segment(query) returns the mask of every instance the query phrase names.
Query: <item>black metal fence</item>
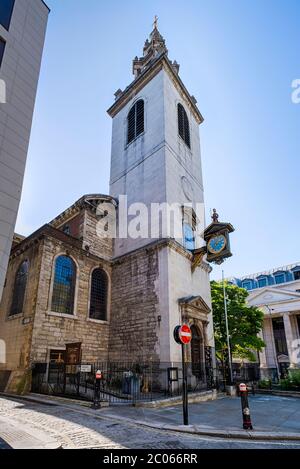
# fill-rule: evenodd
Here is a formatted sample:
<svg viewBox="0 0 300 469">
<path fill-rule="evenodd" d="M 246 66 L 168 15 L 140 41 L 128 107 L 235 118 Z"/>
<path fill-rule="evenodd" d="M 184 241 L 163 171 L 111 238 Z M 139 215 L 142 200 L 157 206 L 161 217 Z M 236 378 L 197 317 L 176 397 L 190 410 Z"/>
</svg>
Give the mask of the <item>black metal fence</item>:
<svg viewBox="0 0 300 469">
<path fill-rule="evenodd" d="M 93 402 L 95 395 L 95 378 L 97 369 L 101 371 L 100 390 L 100 400 L 111 403 L 121 403 L 134 404 L 138 401 L 151 401 L 180 395 L 182 391 L 182 363 L 159 363 L 149 362 L 145 363 L 105 362 L 92 363 L 71 364 L 61 363 L 34 363 L 32 371 L 32 392 L 62 396 L 68 396 Z M 188 391 L 192 393 L 215 388 L 217 384 L 215 370 L 204 364 L 197 364 L 187 363 Z"/>
</svg>

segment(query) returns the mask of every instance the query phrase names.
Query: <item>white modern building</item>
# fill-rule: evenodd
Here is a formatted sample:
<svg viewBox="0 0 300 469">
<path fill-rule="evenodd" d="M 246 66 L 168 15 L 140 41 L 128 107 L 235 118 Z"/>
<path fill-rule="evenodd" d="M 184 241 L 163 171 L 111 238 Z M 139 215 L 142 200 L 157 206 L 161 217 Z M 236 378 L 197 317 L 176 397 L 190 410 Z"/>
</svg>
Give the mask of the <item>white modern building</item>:
<svg viewBox="0 0 300 469">
<path fill-rule="evenodd" d="M 42 0 L 0 0 L 0 7 L 0 299 L 5 280 L 7 267 L 21 194 L 32 121 L 46 30 L 49 8 Z"/>
<path fill-rule="evenodd" d="M 228 279 L 233 283 L 248 290 L 249 294 L 247 301 L 249 305 L 258 307 L 265 313 L 264 322 L 261 337 L 264 341 L 266 345 L 265 349 L 259 354 L 261 376 L 272 377 L 282 377 L 288 368 L 300 368 L 300 262 L 293 264 L 246 276 L 238 279 L 234 278 Z"/>
</svg>

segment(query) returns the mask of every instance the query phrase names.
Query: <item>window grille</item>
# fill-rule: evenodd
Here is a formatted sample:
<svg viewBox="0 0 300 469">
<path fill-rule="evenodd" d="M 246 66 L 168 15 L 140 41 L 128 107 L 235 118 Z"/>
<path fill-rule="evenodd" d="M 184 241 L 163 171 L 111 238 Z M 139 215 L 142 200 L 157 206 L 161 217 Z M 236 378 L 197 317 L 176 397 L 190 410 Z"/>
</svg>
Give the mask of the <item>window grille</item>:
<svg viewBox="0 0 300 469">
<path fill-rule="evenodd" d="M 179 103 L 178 106 L 178 131 L 180 136 L 184 141 L 189 148 L 190 148 L 190 135 L 189 122 L 186 111 L 185 110 L 183 106 Z"/>
<path fill-rule="evenodd" d="M 106 320 L 107 318 L 107 302 L 108 284 L 108 280 L 107 275 L 104 270 L 99 268 L 94 270 L 92 274 L 91 283 L 91 287 L 90 308 L 89 315 L 91 319 Z"/>
<path fill-rule="evenodd" d="M 127 143 L 130 143 L 141 134 L 144 132 L 144 100 L 138 100 L 129 111 L 127 119 Z"/>
<path fill-rule="evenodd" d="M 66 256 L 60 256 L 56 259 L 55 266 L 55 272 L 53 290 L 51 311 L 66 314 L 73 314 L 74 304 L 75 289 L 76 277 L 76 267 L 74 261 L 70 257 Z"/>
<path fill-rule="evenodd" d="M 17 314 L 21 314 L 23 311 L 24 300 L 28 275 L 29 263 L 26 259 L 20 266 L 16 274 L 14 286 L 11 306 L 9 316 L 12 316 Z"/>
</svg>

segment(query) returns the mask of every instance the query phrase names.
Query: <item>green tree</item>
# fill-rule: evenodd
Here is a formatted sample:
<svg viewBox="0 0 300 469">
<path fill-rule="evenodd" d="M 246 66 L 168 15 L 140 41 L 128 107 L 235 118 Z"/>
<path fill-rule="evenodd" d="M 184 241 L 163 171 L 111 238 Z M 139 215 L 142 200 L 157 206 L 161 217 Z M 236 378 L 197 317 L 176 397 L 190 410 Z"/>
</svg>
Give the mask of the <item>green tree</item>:
<svg viewBox="0 0 300 469">
<path fill-rule="evenodd" d="M 253 361 L 256 359 L 253 351 L 261 351 L 265 345 L 264 343 L 257 335 L 262 328 L 264 315 L 262 311 L 255 307 L 247 305 L 246 301 L 248 294 L 247 290 L 225 282 L 227 302 L 228 324 L 230 339 L 231 352 L 233 357 L 244 358 Z M 213 317 L 216 353 L 217 357 L 223 362 L 227 354 L 227 343 L 224 307 L 223 282 L 212 281 L 211 286 Z"/>
</svg>

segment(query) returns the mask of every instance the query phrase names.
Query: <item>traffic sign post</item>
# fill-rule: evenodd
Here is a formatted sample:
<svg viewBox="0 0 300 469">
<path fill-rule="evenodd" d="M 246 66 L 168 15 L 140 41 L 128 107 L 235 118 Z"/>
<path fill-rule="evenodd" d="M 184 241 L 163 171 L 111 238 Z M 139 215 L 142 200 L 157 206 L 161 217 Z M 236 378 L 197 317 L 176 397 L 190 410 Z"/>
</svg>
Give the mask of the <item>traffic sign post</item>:
<svg viewBox="0 0 300 469">
<path fill-rule="evenodd" d="M 182 388 L 183 400 L 183 421 L 184 425 L 188 425 L 188 403 L 187 380 L 187 373 L 185 355 L 185 346 L 190 342 L 192 337 L 191 330 L 189 326 L 185 324 L 181 326 L 176 326 L 174 330 L 174 338 L 177 343 L 181 344 L 182 354 L 182 364 L 183 384 Z"/>
</svg>

